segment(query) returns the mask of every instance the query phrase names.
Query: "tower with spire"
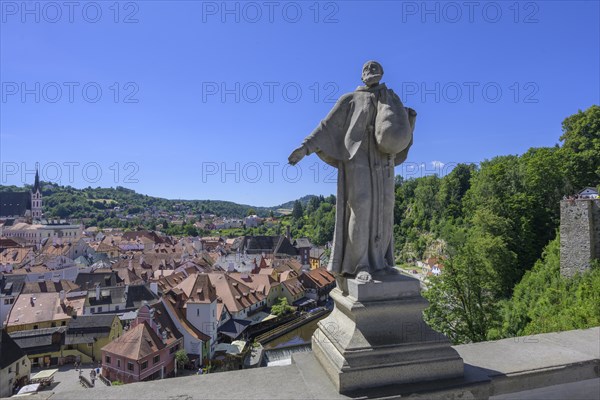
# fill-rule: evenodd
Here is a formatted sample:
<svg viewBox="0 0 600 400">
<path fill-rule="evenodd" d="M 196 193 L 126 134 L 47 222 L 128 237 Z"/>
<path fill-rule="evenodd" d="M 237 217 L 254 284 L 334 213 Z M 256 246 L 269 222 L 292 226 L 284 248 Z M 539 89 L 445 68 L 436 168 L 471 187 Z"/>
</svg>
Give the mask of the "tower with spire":
<svg viewBox="0 0 600 400">
<path fill-rule="evenodd" d="M 36 168 L 36 172 L 34 185 L 31 191 L 31 216 L 33 220 L 41 220 L 42 216 L 42 195 L 40 183 L 39 178 L 39 172 Z"/>
</svg>

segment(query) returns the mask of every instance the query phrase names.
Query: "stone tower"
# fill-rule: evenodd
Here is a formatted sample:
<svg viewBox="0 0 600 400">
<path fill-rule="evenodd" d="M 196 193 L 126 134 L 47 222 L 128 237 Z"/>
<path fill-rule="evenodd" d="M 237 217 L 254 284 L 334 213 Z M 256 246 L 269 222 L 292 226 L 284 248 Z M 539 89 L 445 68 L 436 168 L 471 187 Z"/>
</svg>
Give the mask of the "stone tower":
<svg viewBox="0 0 600 400">
<path fill-rule="evenodd" d="M 576 198 L 561 201 L 560 244 L 560 271 L 562 276 L 569 277 L 574 275 L 578 272 L 583 272 L 589 269 L 592 259 L 600 259 L 600 199 L 596 198 Z"/>
<path fill-rule="evenodd" d="M 39 174 L 36 169 L 36 173 L 34 185 L 31 191 L 31 218 L 34 220 L 40 220 L 42 217 L 42 196 L 40 183 L 39 178 Z"/>
</svg>

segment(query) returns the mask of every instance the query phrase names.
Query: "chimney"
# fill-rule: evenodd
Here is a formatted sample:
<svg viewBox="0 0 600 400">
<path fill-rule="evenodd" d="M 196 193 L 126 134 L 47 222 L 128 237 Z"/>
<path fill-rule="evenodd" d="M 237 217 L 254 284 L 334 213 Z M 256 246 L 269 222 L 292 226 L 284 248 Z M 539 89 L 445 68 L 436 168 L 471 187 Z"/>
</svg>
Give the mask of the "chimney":
<svg viewBox="0 0 600 400">
<path fill-rule="evenodd" d="M 162 337 L 163 343 L 166 343 L 167 341 L 167 333 L 165 329 L 163 332 L 162 330 Z"/>
<path fill-rule="evenodd" d="M 64 306 L 65 302 L 66 295 L 64 290 L 61 290 L 59 294 L 60 300 L 60 304 Z"/>
<path fill-rule="evenodd" d="M 95 292 L 96 301 L 100 301 L 101 299 L 100 286 L 98 285 L 96 285 Z"/>
<path fill-rule="evenodd" d="M 35 306 L 35 302 L 36 298 L 32 295 L 30 297 L 30 302 L 32 307 Z"/>
</svg>

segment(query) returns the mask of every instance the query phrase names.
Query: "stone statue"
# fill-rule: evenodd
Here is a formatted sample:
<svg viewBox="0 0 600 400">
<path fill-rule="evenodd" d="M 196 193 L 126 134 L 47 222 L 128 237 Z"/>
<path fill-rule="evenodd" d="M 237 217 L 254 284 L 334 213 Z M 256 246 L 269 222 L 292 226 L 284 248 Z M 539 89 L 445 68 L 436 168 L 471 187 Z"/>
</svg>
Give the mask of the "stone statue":
<svg viewBox="0 0 600 400">
<path fill-rule="evenodd" d="M 383 68 L 378 62 L 370 61 L 363 66 L 362 79 L 366 86 L 359 87 L 353 92 L 342 96 L 328 115 L 320 124 L 289 157 L 289 164 L 294 165 L 307 155 L 315 153 L 326 163 L 338 169 L 336 216 L 334 243 L 328 269 L 339 277 L 356 279 L 363 282 L 372 282 L 372 275 L 390 273 L 394 265 L 393 216 L 395 190 L 394 167 L 405 161 L 411 144 L 417 112 L 409 108 L 405 108 L 397 95 L 380 82 L 383 75 Z"/>
</svg>

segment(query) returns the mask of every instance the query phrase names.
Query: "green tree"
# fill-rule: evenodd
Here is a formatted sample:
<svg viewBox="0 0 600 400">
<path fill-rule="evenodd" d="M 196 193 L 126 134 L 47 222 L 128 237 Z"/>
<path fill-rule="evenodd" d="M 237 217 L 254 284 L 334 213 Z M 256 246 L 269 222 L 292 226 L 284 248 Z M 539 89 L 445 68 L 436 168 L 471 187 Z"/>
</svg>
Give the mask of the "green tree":
<svg viewBox="0 0 600 400">
<path fill-rule="evenodd" d="M 184 227 L 184 234 L 187 236 L 191 236 L 195 237 L 199 235 L 198 229 L 193 225 L 191 224 L 186 224 Z"/>
<path fill-rule="evenodd" d="M 568 178 L 571 192 L 581 189 L 588 186 L 596 186 L 600 181 L 600 106 L 594 105 L 584 111 L 581 111 L 565 119 L 562 125 L 563 133 L 559 140 L 564 142 L 562 148 L 565 158 L 564 168 L 566 177 Z"/>
<path fill-rule="evenodd" d="M 426 322 L 435 329 L 445 334 L 455 343 L 476 342 L 486 340 L 490 330 L 497 329 L 501 321 L 498 302 L 501 287 L 495 266 L 500 263 L 505 262 L 514 256 L 497 237 L 472 230 L 464 246 L 457 250 L 457 254 L 446 261 L 441 276 L 431 278 L 429 289 L 423 293 L 430 303 L 429 308 L 425 310 L 424 315 Z"/>
<path fill-rule="evenodd" d="M 179 367 L 179 368 L 183 368 L 189 361 L 189 357 L 184 349 L 179 349 L 175 354 L 175 359 Z"/>
<path fill-rule="evenodd" d="M 278 316 L 281 316 L 287 314 L 292 311 L 294 310 L 294 308 L 288 304 L 288 302 L 287 298 L 283 297 L 277 299 L 277 303 L 272 306 L 271 309 L 271 314 Z"/>
<path fill-rule="evenodd" d="M 295 219 L 299 219 L 303 217 L 304 212 L 303 207 L 300 201 L 296 200 L 294 203 L 292 213 L 292 217 Z"/>
</svg>

